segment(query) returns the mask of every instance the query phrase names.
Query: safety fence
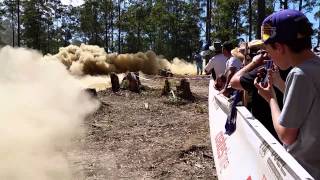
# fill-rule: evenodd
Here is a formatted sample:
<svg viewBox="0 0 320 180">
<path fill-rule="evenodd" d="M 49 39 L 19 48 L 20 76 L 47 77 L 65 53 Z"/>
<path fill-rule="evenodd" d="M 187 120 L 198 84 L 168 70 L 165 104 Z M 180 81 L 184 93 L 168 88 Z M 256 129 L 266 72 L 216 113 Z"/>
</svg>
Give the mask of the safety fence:
<svg viewBox="0 0 320 180">
<path fill-rule="evenodd" d="M 209 114 L 210 134 L 212 147 L 217 174 L 219 180 L 271 180 L 275 179 L 279 180 L 294 179 L 313 179 L 309 174 L 282 146 L 257 119 L 255 119 L 249 111 L 243 106 L 238 106 L 237 110 L 236 129 L 234 133 L 230 135 L 225 134 L 225 126 L 228 115 L 230 111 L 230 104 L 229 99 L 219 94 L 214 88 L 212 79 L 209 86 Z"/>
</svg>

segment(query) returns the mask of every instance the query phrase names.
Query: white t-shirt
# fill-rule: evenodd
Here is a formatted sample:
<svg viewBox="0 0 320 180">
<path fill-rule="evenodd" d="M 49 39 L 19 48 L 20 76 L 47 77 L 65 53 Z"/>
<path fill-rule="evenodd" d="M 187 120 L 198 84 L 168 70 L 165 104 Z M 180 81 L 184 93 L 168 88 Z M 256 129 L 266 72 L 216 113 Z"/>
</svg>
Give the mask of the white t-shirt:
<svg viewBox="0 0 320 180">
<path fill-rule="evenodd" d="M 217 78 L 221 73 L 222 75 L 225 71 L 226 67 L 227 57 L 226 57 L 222 54 L 218 54 L 211 58 L 207 65 L 206 64 L 205 71 L 207 72 L 211 72 L 212 69 L 214 68 L 214 70 Z"/>
<path fill-rule="evenodd" d="M 243 65 L 242 66 L 242 62 L 238 59 L 234 57 L 231 57 L 227 60 L 226 65 L 226 70 L 230 69 L 231 67 L 235 67 L 237 71 L 241 69 Z"/>
</svg>

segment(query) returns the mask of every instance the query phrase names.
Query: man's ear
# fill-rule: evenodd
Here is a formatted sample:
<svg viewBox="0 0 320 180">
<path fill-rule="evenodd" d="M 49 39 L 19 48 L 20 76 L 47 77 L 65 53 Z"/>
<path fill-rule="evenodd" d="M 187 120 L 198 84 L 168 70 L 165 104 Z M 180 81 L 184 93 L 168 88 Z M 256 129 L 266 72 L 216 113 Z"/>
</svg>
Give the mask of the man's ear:
<svg viewBox="0 0 320 180">
<path fill-rule="evenodd" d="M 287 49 L 286 48 L 285 46 L 287 45 L 285 45 L 277 42 L 273 45 L 275 45 L 275 49 L 278 53 L 283 54 L 285 53 Z"/>
</svg>

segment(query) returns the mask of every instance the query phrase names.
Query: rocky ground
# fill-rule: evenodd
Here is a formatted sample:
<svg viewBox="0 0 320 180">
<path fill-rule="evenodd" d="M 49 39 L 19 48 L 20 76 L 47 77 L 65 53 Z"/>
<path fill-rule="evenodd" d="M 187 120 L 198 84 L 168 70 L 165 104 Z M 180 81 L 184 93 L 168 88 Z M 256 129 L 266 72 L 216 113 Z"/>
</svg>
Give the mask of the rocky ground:
<svg viewBox="0 0 320 180">
<path fill-rule="evenodd" d="M 212 154 L 209 132 L 207 99 L 208 95 L 208 86 L 209 80 L 205 77 L 194 77 L 189 79 L 191 90 L 196 98 L 195 102 L 183 101 L 169 97 L 161 96 L 161 90 L 164 84 L 164 78 L 157 76 L 148 76 L 142 79 L 142 84 L 150 87 L 139 94 L 123 90 L 116 94 L 109 89 L 98 92 L 98 98 L 101 102 L 101 106 L 99 110 L 92 115 L 85 121 L 86 135 L 81 139 L 79 148 L 75 148 L 72 152 L 68 153 L 68 157 L 71 161 L 76 179 L 95 179 L 99 180 L 110 179 L 217 179 Z M 174 78 L 178 78 L 170 80 L 174 84 L 179 84 L 179 77 Z"/>
</svg>

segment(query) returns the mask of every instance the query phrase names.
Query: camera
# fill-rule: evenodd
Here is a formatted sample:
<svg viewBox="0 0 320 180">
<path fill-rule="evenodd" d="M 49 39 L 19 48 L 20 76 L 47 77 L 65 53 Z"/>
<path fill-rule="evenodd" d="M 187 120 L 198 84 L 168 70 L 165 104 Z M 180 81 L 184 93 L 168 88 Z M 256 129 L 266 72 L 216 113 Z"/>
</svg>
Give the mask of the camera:
<svg viewBox="0 0 320 180">
<path fill-rule="evenodd" d="M 268 75 L 268 70 L 272 69 L 273 65 L 273 61 L 271 60 L 264 60 L 265 64 L 263 67 L 259 69 L 257 74 L 258 80 L 258 82 L 262 84 L 262 86 L 265 86 L 263 87 L 267 86 L 268 80 L 267 73 Z"/>
</svg>

